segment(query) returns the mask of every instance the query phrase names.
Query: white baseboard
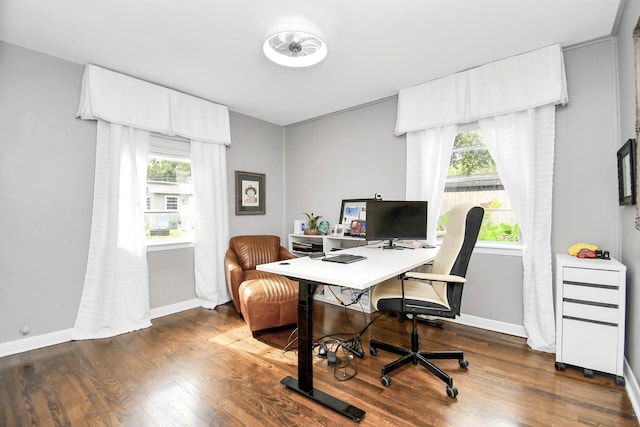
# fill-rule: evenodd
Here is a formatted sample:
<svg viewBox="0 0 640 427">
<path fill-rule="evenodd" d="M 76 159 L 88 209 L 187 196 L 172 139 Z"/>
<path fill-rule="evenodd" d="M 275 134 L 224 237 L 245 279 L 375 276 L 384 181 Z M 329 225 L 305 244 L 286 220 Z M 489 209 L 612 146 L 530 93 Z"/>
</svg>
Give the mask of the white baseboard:
<svg viewBox="0 0 640 427">
<path fill-rule="evenodd" d="M 200 303 L 198 299 L 193 299 L 191 300 L 185 301 L 173 304 L 166 306 L 151 309 L 150 314 L 151 319 L 155 319 L 161 317 L 177 313 L 183 311 L 198 307 L 200 307 Z"/>
<path fill-rule="evenodd" d="M 624 377 L 626 386 L 626 390 L 631 403 L 633 408 L 636 415 L 640 413 L 640 389 L 636 377 L 630 367 L 625 357 L 624 364 Z"/>
<path fill-rule="evenodd" d="M 71 339 L 73 328 L 54 332 L 3 343 L 0 343 L 0 357 L 37 349 L 70 341 Z"/>
<path fill-rule="evenodd" d="M 6 356 L 71 341 L 73 328 L 54 332 L 25 338 L 0 344 L 0 357 Z M 194 299 L 156 308 L 150 310 L 150 318 L 153 319 L 201 306 L 198 299 Z"/>
<path fill-rule="evenodd" d="M 466 314 L 460 314 L 460 316 L 454 319 L 447 319 L 449 321 L 465 325 L 506 334 L 527 338 L 528 336 L 525 331 L 524 326 L 488 319 Z"/>
</svg>

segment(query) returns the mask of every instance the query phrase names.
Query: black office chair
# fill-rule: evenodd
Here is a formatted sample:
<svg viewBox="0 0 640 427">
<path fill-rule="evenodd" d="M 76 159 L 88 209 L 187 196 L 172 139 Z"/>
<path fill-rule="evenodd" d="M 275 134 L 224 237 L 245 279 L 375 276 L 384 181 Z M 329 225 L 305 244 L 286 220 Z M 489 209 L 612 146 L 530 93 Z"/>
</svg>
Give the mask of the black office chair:
<svg viewBox="0 0 640 427">
<path fill-rule="evenodd" d="M 394 313 L 402 317 L 412 315 L 411 350 L 373 340 L 370 343 L 370 354 L 375 356 L 378 348 L 404 356 L 399 359 L 382 367 L 380 380 L 385 387 L 391 385 L 391 379 L 388 374 L 407 363 L 420 364 L 447 384 L 446 392 L 449 397 L 454 398 L 459 394 L 451 377 L 430 361 L 430 359 L 457 359 L 460 367 L 465 368 L 469 365 L 461 351 L 441 351 L 435 352 L 419 351 L 419 341 L 417 329 L 417 315 L 426 315 L 453 318 L 459 315 L 465 275 L 472 252 L 475 245 L 484 214 L 484 208 L 470 204 L 461 204 L 455 206 L 450 212 L 445 236 L 441 247 L 433 261 L 430 273 L 414 272 L 407 272 L 399 279 L 391 279 L 377 285 L 372 291 L 371 300 L 378 311 Z"/>
</svg>

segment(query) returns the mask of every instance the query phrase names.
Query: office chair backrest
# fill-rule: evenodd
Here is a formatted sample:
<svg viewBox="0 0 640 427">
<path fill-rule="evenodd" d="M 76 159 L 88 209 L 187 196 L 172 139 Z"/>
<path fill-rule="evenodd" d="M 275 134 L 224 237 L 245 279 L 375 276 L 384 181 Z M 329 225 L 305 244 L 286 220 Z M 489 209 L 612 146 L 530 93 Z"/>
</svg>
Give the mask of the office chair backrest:
<svg viewBox="0 0 640 427">
<path fill-rule="evenodd" d="M 469 203 L 457 204 L 450 212 L 447 224 L 447 230 L 440 249 L 437 254 L 433 263 L 432 272 L 440 274 L 450 274 L 458 276 L 465 277 L 470 257 L 476 242 L 484 214 L 484 209 L 476 205 Z"/>
<path fill-rule="evenodd" d="M 433 263 L 432 272 L 442 274 L 448 274 L 465 277 L 470 259 L 477 239 L 484 215 L 484 208 L 470 203 L 458 204 L 450 211 L 447 226 L 447 230 L 440 249 Z M 440 286 L 434 286 L 442 292 L 446 289 L 445 299 L 449 302 L 451 316 L 459 315 L 463 287 L 450 283 L 445 285 L 443 282 Z"/>
</svg>

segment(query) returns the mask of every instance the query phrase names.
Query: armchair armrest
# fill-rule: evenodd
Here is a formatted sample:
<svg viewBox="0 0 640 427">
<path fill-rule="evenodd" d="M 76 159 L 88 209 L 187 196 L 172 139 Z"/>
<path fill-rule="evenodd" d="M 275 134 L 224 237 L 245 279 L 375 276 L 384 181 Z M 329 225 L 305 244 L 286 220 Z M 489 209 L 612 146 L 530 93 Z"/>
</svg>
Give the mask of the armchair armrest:
<svg viewBox="0 0 640 427">
<path fill-rule="evenodd" d="M 432 273 L 412 272 L 407 272 L 404 277 L 410 279 L 414 279 L 434 281 L 442 282 L 455 283 L 466 283 L 466 278 L 460 276 L 441 274 Z"/>
<path fill-rule="evenodd" d="M 234 305 L 239 312 L 240 309 L 238 299 L 238 289 L 244 278 L 244 272 L 238 260 L 236 253 L 230 248 L 226 252 L 224 262 L 226 280 Z"/>
<path fill-rule="evenodd" d="M 286 249 L 282 246 L 280 246 L 279 253 L 279 260 L 284 260 L 296 258 L 296 256 L 292 254 Z"/>
<path fill-rule="evenodd" d="M 237 256 L 232 249 L 227 249 L 225 256 L 224 262 L 225 268 L 227 275 L 231 272 L 238 271 L 242 272 L 242 268 L 239 263 Z"/>
</svg>

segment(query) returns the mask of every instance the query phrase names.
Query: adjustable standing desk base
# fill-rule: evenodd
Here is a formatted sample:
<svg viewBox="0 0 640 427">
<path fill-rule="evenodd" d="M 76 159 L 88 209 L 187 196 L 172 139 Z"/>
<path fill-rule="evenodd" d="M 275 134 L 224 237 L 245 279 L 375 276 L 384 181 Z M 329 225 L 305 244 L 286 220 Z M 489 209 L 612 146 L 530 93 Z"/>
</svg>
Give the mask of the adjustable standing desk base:
<svg viewBox="0 0 640 427">
<path fill-rule="evenodd" d="M 354 289 L 365 290 L 377 283 L 411 270 L 430 261 L 438 253 L 436 249 L 420 249 L 408 251 L 395 251 L 391 254 L 365 247 L 345 249 L 345 252 L 365 257 L 362 261 L 352 264 L 324 263 L 305 257 L 290 260 L 286 263 L 276 262 L 257 265 L 257 270 L 283 275 L 299 283 L 298 302 L 298 378 L 286 377 L 281 380 L 281 384 L 343 415 L 356 422 L 361 422 L 366 412 L 313 387 L 313 294 L 318 285 L 333 285 L 350 287 Z M 385 269 L 372 268 L 383 264 Z"/>
<path fill-rule="evenodd" d="M 303 390 L 300 388 L 297 380 L 289 376 L 288 376 L 281 380 L 281 384 L 325 406 L 338 412 L 356 422 L 361 422 L 365 414 L 365 411 L 336 398 L 321 391 L 316 389 L 312 389 L 308 392 Z"/>
</svg>

